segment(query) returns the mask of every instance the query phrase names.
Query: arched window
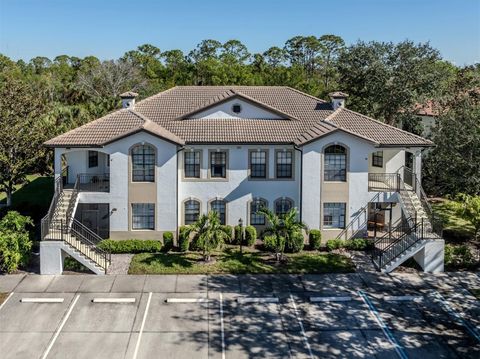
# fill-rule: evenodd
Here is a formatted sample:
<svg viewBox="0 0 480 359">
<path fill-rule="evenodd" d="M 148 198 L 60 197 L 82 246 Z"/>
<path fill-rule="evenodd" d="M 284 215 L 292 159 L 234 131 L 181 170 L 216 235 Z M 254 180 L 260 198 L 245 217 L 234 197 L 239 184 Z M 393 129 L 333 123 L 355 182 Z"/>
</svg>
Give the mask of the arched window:
<svg viewBox="0 0 480 359">
<path fill-rule="evenodd" d="M 250 204 L 250 224 L 253 225 L 265 225 L 265 216 L 262 214 L 258 213 L 259 210 L 267 207 L 267 202 L 263 199 L 259 198 L 255 198 Z"/>
<path fill-rule="evenodd" d="M 324 181 L 346 181 L 346 148 L 340 145 L 331 145 L 326 148 L 324 152 Z"/>
<path fill-rule="evenodd" d="M 275 201 L 275 213 L 279 216 L 283 216 L 293 208 L 293 201 L 287 198 L 280 198 Z"/>
<path fill-rule="evenodd" d="M 199 217 L 200 213 L 200 202 L 199 202 L 195 200 L 189 200 L 184 203 L 184 221 L 185 225 L 188 225 L 193 223 L 197 221 Z"/>
<path fill-rule="evenodd" d="M 131 149 L 132 163 L 132 182 L 155 182 L 155 150 L 152 146 L 148 145 L 137 145 Z"/>
<path fill-rule="evenodd" d="M 226 210 L 226 204 L 224 200 L 215 200 L 211 202 L 210 203 L 210 210 L 213 211 L 217 212 L 219 215 L 220 221 L 222 225 L 225 225 L 226 223 L 226 218 L 225 214 Z"/>
</svg>

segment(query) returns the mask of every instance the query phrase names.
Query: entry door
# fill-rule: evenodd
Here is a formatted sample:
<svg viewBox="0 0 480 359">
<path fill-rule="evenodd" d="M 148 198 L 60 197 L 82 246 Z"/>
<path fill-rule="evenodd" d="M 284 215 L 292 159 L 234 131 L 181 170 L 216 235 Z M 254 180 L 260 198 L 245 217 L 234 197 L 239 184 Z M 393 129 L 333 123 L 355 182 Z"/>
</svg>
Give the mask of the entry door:
<svg viewBox="0 0 480 359">
<path fill-rule="evenodd" d="M 84 225 L 95 233 L 99 234 L 98 219 L 98 210 L 83 210 L 82 213 L 82 219 L 81 221 Z"/>
</svg>

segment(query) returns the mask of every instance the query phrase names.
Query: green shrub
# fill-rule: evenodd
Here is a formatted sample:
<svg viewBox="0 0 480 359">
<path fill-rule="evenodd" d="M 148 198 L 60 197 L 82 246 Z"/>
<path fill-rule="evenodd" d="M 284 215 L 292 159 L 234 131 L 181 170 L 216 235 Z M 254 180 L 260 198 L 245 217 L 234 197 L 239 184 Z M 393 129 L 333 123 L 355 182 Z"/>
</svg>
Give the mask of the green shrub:
<svg viewBox="0 0 480 359">
<path fill-rule="evenodd" d="M 0 270 L 9 273 L 16 271 L 19 267 L 27 265 L 31 253 L 32 243 L 27 227 L 33 225 L 32 220 L 28 217 L 20 215 L 17 211 L 9 211 L 0 221 Z"/>
<path fill-rule="evenodd" d="M 243 227 L 241 227 L 237 225 L 237 226 L 234 227 L 234 242 L 235 244 L 239 244 L 242 242 L 243 234 Z"/>
<path fill-rule="evenodd" d="M 226 243 L 231 244 L 233 243 L 234 239 L 233 227 L 229 225 L 224 225 L 223 224 L 222 229 L 227 235 L 228 236 L 225 241 Z"/>
<path fill-rule="evenodd" d="M 263 239 L 263 243 L 264 247 L 265 250 L 271 252 L 275 252 L 276 243 L 276 239 L 277 239 L 275 235 L 265 235 Z"/>
<path fill-rule="evenodd" d="M 370 240 L 361 238 L 354 238 L 345 242 L 345 248 L 351 250 L 363 251 L 371 248 L 373 244 Z"/>
<path fill-rule="evenodd" d="M 179 229 L 179 248 L 181 252 L 185 252 L 189 250 L 190 244 L 190 240 L 189 236 L 190 234 L 189 230 L 189 226 L 181 226 Z"/>
<path fill-rule="evenodd" d="M 173 249 L 174 243 L 174 236 L 172 232 L 168 231 L 163 233 L 163 251 L 166 252 L 167 252 Z"/>
<path fill-rule="evenodd" d="M 320 249 L 321 245 L 321 231 L 316 229 L 312 229 L 309 233 L 309 242 L 310 248 L 316 250 Z"/>
<path fill-rule="evenodd" d="M 344 248 L 346 244 L 345 240 L 337 239 L 331 239 L 326 242 L 326 246 L 328 251 L 332 251 L 337 249 Z"/>
<path fill-rule="evenodd" d="M 139 239 L 117 240 L 111 240 L 107 239 L 100 242 L 98 247 L 111 253 L 117 254 L 130 253 L 155 253 L 159 252 L 162 248 L 162 242 L 158 240 L 143 240 Z"/>
<path fill-rule="evenodd" d="M 297 232 L 293 232 L 290 237 L 290 239 L 286 244 L 286 251 L 292 253 L 297 253 L 303 250 L 304 246 L 304 237 L 302 232 L 298 231 Z"/>
<path fill-rule="evenodd" d="M 246 226 L 245 229 L 245 233 L 246 245 L 251 247 L 252 246 L 255 244 L 257 237 L 257 232 L 255 227 L 253 226 Z"/>
</svg>

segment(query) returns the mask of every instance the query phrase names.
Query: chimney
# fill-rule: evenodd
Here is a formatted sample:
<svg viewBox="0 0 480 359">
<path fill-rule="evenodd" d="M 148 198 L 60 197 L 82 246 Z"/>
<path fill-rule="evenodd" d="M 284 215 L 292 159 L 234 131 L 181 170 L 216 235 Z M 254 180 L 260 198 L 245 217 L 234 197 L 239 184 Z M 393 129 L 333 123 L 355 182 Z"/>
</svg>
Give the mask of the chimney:
<svg viewBox="0 0 480 359">
<path fill-rule="evenodd" d="M 127 108 L 134 109 L 135 105 L 135 99 L 138 95 L 137 93 L 130 91 L 120 94 L 121 100 L 122 98 L 122 108 Z"/>
<path fill-rule="evenodd" d="M 346 99 L 349 96 L 345 93 L 341 92 L 337 91 L 338 92 L 333 92 L 328 95 L 330 96 L 333 109 L 334 110 L 338 109 L 340 107 L 344 108 Z"/>
</svg>

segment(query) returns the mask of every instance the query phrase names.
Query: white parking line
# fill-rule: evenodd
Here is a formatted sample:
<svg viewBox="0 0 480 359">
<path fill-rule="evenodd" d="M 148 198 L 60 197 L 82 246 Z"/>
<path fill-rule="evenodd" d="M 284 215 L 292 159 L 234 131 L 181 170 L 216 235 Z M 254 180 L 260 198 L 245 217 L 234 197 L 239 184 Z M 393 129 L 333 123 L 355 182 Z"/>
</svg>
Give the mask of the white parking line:
<svg viewBox="0 0 480 359">
<path fill-rule="evenodd" d="M 241 304 L 250 303 L 278 303 L 279 301 L 278 297 L 239 297 L 241 298 L 237 298 L 237 302 Z"/>
<path fill-rule="evenodd" d="M 387 338 L 394 347 L 397 354 L 401 359 L 408 359 L 408 356 L 403 348 L 396 339 L 391 331 L 383 320 L 380 316 L 376 308 L 370 300 L 363 291 L 358 291 L 358 292 L 362 299 L 369 309 L 370 312 L 380 327 L 382 331 Z"/>
<path fill-rule="evenodd" d="M 136 302 L 136 298 L 93 298 L 92 301 L 94 303 L 120 303 L 118 304 L 125 303 L 134 303 Z"/>
<path fill-rule="evenodd" d="M 76 304 L 81 294 L 77 294 L 66 314 L 63 319 L 60 325 L 56 331 L 49 344 L 42 357 L 42 359 L 46 359 L 55 342 L 59 335 L 65 324 L 72 312 L 74 307 Z"/>
<path fill-rule="evenodd" d="M 143 332 L 151 301 L 152 296 L 152 292 L 149 292 L 149 294 L 145 310 L 140 329 L 133 356 L 133 359 L 136 359 L 137 357 L 140 344 Z"/>
<path fill-rule="evenodd" d="M 352 297 L 348 296 L 340 296 L 334 297 L 336 296 L 331 296 L 329 297 L 310 297 L 310 302 L 314 303 L 319 302 L 338 302 L 351 301 L 352 299 Z"/>
<path fill-rule="evenodd" d="M 300 317 L 299 317 L 296 304 L 292 294 L 290 294 L 290 299 L 293 305 L 294 312 L 300 327 L 302 335 L 309 353 L 310 358 L 314 358 L 306 333 L 304 328 L 303 323 Z"/>
<path fill-rule="evenodd" d="M 221 331 L 222 351 L 222 359 L 225 359 L 225 336 L 224 329 L 223 310 L 223 297 L 222 293 L 219 293 L 219 297 L 220 313 L 220 319 Z"/>
<path fill-rule="evenodd" d="M 383 297 L 384 301 L 408 301 L 419 302 L 423 301 L 423 296 L 415 296 L 409 295 L 406 295 L 402 296 L 385 296 Z"/>
<path fill-rule="evenodd" d="M 165 301 L 168 303 L 208 303 L 210 299 L 206 298 L 167 298 Z"/>
<path fill-rule="evenodd" d="M 11 292 L 7 297 L 1 305 L 0 303 L 0 310 L 1 310 L 8 300 L 11 298 L 14 293 L 15 292 Z"/>
<path fill-rule="evenodd" d="M 464 326 L 471 335 L 479 342 L 480 342 L 480 332 L 473 325 L 472 326 L 468 320 L 464 320 L 461 314 L 454 310 L 450 304 L 448 300 L 447 300 L 437 291 L 433 291 L 433 296 L 439 301 L 440 301 L 443 306 L 448 313 L 457 320 L 460 324 Z"/>
<path fill-rule="evenodd" d="M 62 303 L 64 302 L 64 298 L 22 298 L 20 301 L 20 302 L 25 303 Z"/>
</svg>

